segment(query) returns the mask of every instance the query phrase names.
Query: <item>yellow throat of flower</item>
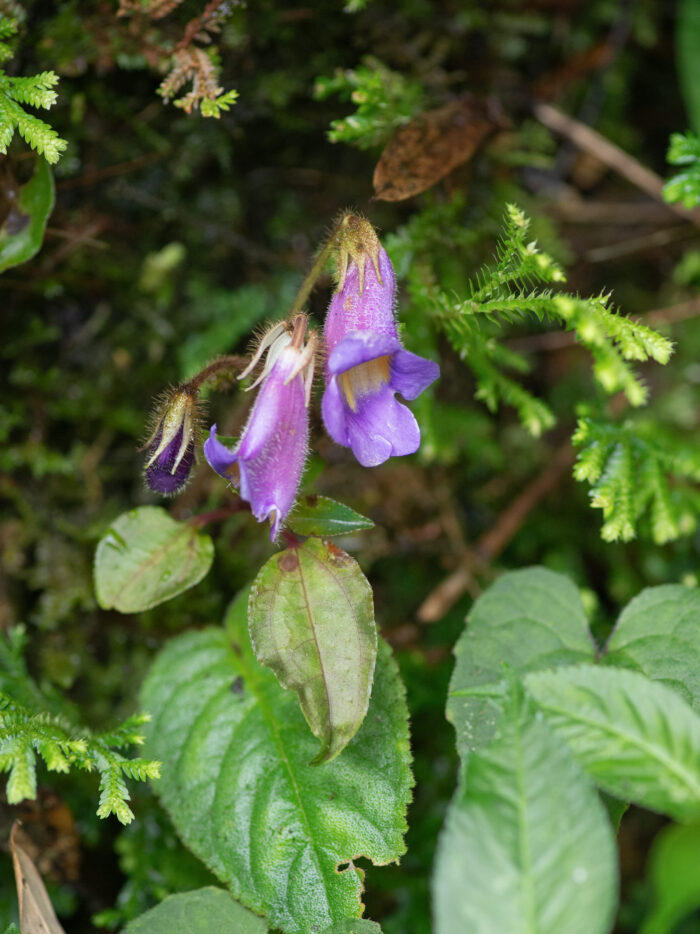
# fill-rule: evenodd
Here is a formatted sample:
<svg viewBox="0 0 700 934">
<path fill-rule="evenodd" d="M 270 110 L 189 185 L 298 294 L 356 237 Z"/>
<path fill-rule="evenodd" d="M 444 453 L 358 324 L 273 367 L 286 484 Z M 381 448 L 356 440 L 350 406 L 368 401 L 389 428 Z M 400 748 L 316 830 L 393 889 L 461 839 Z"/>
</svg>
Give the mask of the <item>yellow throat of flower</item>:
<svg viewBox="0 0 700 934">
<path fill-rule="evenodd" d="M 339 376 L 339 384 L 346 401 L 352 411 L 357 412 L 357 400 L 378 390 L 383 384 L 388 383 L 390 376 L 390 355 L 384 355 L 351 368 Z"/>
</svg>

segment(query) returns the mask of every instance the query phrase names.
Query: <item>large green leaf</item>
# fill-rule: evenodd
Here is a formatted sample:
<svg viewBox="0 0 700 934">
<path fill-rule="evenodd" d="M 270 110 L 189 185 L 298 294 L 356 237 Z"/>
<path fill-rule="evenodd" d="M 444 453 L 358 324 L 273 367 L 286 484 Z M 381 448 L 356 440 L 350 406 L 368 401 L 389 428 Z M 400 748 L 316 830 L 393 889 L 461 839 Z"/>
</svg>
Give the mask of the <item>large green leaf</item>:
<svg viewBox="0 0 700 934">
<path fill-rule="evenodd" d="M 700 714 L 700 590 L 679 585 L 664 585 L 644 590 L 632 600 L 623 611 L 609 640 L 602 661 L 616 666 L 636 669 L 655 681 L 661 681 L 676 691 Z"/>
<path fill-rule="evenodd" d="M 490 745 L 471 754 L 466 760 L 462 781 L 451 806 L 439 844 L 433 883 L 435 934 L 608 934 L 616 898 L 616 859 L 612 829 L 598 795 L 565 746 L 515 693 L 507 699 L 498 737 Z"/>
<path fill-rule="evenodd" d="M 381 929 L 379 925 L 374 922 L 366 920 L 353 920 L 347 919 L 336 924 L 322 932 L 322 934 L 381 934 Z"/>
<path fill-rule="evenodd" d="M 207 574 L 213 559 L 213 544 L 209 536 L 198 531 L 192 525 L 172 519 L 160 506 L 145 506 L 125 512 L 115 520 L 97 546 L 94 571 L 96 595 L 99 605 L 106 609 L 113 608 L 123 613 L 133 613 L 146 610 L 172 598 L 199 582 Z"/>
<path fill-rule="evenodd" d="M 690 913 L 700 907 L 700 823 L 686 826 L 671 825 L 663 828 L 654 841 L 649 860 L 649 881 L 653 896 L 651 909 L 642 926 L 640 934 L 669 934 Z"/>
<path fill-rule="evenodd" d="M 455 646 L 456 664 L 449 691 L 485 690 L 503 680 L 505 663 L 518 673 L 593 660 L 595 652 L 578 589 L 565 577 L 540 566 L 504 574 L 476 601 L 469 615 L 466 627 Z M 495 733 L 500 716 L 500 706 L 483 696 L 450 696 L 446 714 L 457 730 L 457 743 L 461 756 L 488 743 Z"/>
<path fill-rule="evenodd" d="M 308 764 L 316 746 L 294 695 L 282 689 L 274 675 L 256 661 L 247 632 L 247 593 L 242 593 L 228 612 L 226 629 L 212 628 L 186 634 L 172 641 L 157 658 L 142 691 L 142 703 L 153 715 L 146 747 L 163 760 L 162 777 L 156 789 L 185 843 L 218 875 L 247 906 L 267 916 L 272 926 L 303 934 L 361 914 L 362 875 L 352 861 L 362 855 L 379 865 L 399 858 L 404 851 L 405 813 L 412 783 L 406 706 L 403 687 L 387 646 L 381 642 L 370 708 L 361 728 L 339 758 L 318 768 Z"/>
<path fill-rule="evenodd" d="M 45 158 L 36 157 L 33 175 L 27 183 L 17 189 L 13 188 L 10 180 L 4 183 L 10 187 L 3 193 L 5 198 L 11 198 L 10 212 L 0 228 L 0 272 L 31 259 L 41 247 L 48 218 L 52 211 L 55 201 L 53 174 Z"/>
<path fill-rule="evenodd" d="M 268 928 L 264 920 L 244 908 L 226 891 L 212 886 L 168 896 L 156 907 L 146 912 L 128 924 L 125 934 L 195 934 L 266 934 Z"/>
<path fill-rule="evenodd" d="M 674 691 L 635 672 L 609 667 L 581 665 L 530 674 L 525 678 L 526 689 L 544 713 L 548 722 L 567 743 L 577 760 L 604 790 L 617 797 L 682 820 L 700 818 L 700 719 Z"/>
<path fill-rule="evenodd" d="M 314 760 L 315 764 L 335 758 L 355 735 L 366 714 L 371 691 L 377 651 L 377 639 L 371 588 L 356 561 L 334 545 L 313 538 L 300 545 L 275 555 L 263 566 L 252 588 L 248 612 L 250 635 L 258 660 L 273 670 L 283 687 L 294 690 L 298 695 L 303 713 L 312 731 L 323 743 Z"/>
<path fill-rule="evenodd" d="M 374 522 L 340 502 L 324 496 L 308 495 L 301 499 L 287 520 L 287 525 L 297 534 L 308 536 L 330 537 L 344 535 L 373 528 Z"/>
</svg>

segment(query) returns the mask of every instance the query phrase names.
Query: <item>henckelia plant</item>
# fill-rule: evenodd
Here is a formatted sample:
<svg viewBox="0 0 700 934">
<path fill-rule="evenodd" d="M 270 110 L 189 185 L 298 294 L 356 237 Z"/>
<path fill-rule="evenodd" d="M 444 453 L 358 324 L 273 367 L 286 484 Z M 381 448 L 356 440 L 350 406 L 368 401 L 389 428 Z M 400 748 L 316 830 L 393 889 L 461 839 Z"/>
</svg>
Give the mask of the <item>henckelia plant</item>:
<svg viewBox="0 0 700 934">
<path fill-rule="evenodd" d="M 286 316 L 263 332 L 249 361 L 223 356 L 164 397 L 146 445 L 146 483 L 165 496 L 180 490 L 195 468 L 199 446 L 199 391 L 206 382 L 217 390 L 251 376 L 255 398 L 239 438 L 230 443 L 211 426 L 203 451 L 209 466 L 239 494 L 211 513 L 178 522 L 158 507 L 146 506 L 118 517 L 97 548 L 97 595 L 101 606 L 131 613 L 150 608 L 197 583 L 213 563 L 213 541 L 200 529 L 210 521 L 248 510 L 258 523 L 268 523 L 275 548 L 253 581 L 236 595 L 222 626 L 197 627 L 173 640 L 158 656 L 143 686 L 141 704 L 153 717 L 147 736 L 148 753 L 163 764 L 156 792 L 184 842 L 248 908 L 264 916 L 259 932 L 342 934 L 379 931 L 362 917 L 363 872 L 354 864 L 358 854 L 378 865 L 401 858 L 412 783 L 407 706 L 396 666 L 375 625 L 373 593 L 356 560 L 329 539 L 371 528 L 370 520 L 324 497 L 299 495 L 308 450 L 314 446 L 314 373 L 324 376 L 321 412 L 328 435 L 355 456 L 338 452 L 348 468 L 372 467 L 419 450 L 421 427 L 407 405 L 440 376 L 437 363 L 405 350 L 400 337 L 392 263 L 369 222 L 348 213 L 334 229 Z M 675 657 L 671 645 L 696 643 L 698 600 L 678 588 L 658 588 L 629 606 L 605 648 L 594 644 L 576 587 L 552 572 L 536 569 L 502 576 L 475 604 L 458 655 L 448 708 L 462 762 L 458 788 L 438 846 L 433 890 L 436 934 L 530 930 L 544 934 L 608 934 L 617 892 L 612 814 L 617 820 L 628 800 L 684 821 L 700 816 L 700 722 L 693 655 Z M 643 401 L 629 359 L 667 358 L 671 347 L 649 329 L 605 312 L 601 302 L 558 294 L 504 295 L 508 283 L 543 275 L 550 284 L 562 280 L 558 268 L 525 240 L 526 218 L 509 207 L 510 234 L 494 271 L 487 268 L 468 302 L 456 305 L 444 294 L 431 313 L 454 342 L 471 333 L 469 315 L 531 306 L 555 313 L 602 354 L 608 389 L 627 386 L 632 402 Z M 314 284 L 331 256 L 338 275 L 320 340 L 303 308 Z M 236 913 L 224 893 L 204 889 L 210 929 Z M 659 616 L 674 638 L 651 645 L 648 635 L 661 603 L 668 608 Z M 473 342 L 472 353 L 495 379 L 489 339 Z M 683 684 L 682 697 L 668 686 L 670 670 Z M 597 790 L 622 801 L 602 807 Z M 239 924 L 257 923 L 248 913 Z"/>
</svg>

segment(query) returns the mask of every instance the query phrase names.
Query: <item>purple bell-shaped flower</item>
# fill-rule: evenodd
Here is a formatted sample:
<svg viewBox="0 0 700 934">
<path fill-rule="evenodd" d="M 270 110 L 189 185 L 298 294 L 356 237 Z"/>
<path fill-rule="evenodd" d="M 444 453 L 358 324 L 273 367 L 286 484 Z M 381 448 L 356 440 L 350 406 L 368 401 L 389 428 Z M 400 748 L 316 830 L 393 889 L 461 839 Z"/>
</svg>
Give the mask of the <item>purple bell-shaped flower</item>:
<svg viewBox="0 0 700 934">
<path fill-rule="evenodd" d="M 230 449 L 217 439 L 215 424 L 204 446 L 204 453 L 211 467 L 224 478 L 238 485 L 240 496 L 250 503 L 252 513 L 259 522 L 270 519 L 272 541 L 276 538 L 282 525 L 294 502 L 303 471 L 308 445 L 308 410 L 314 366 L 315 338 L 313 333 L 305 344 L 307 316 L 297 315 L 292 330 L 286 322 L 276 325 L 264 336 L 250 364 L 239 379 L 251 372 L 266 351 L 267 355 L 263 371 L 250 389 L 260 384 L 260 389 L 241 437 L 235 448 Z"/>
<path fill-rule="evenodd" d="M 338 252 L 339 286 L 330 303 L 324 330 L 326 357 L 326 386 L 322 403 L 323 418 L 328 434 L 339 444 L 351 448 L 360 464 L 367 467 L 379 465 L 390 457 L 413 454 L 420 446 L 420 430 L 413 413 L 394 397 L 398 391 L 406 400 L 413 400 L 439 376 L 439 365 L 404 349 L 399 339 L 395 313 L 395 276 L 388 256 L 368 222 L 351 215 L 344 219 Z"/>
</svg>

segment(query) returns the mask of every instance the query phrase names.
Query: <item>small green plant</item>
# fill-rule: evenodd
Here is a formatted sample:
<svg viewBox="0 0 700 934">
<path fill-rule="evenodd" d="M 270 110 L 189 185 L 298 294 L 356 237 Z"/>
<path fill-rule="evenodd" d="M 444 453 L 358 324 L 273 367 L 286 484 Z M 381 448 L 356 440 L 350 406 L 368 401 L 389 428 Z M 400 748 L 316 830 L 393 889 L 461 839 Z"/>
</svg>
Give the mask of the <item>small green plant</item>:
<svg viewBox="0 0 700 934">
<path fill-rule="evenodd" d="M 25 111 L 24 105 L 49 109 L 56 103 L 57 95 L 53 89 L 59 79 L 53 71 L 46 71 L 32 76 L 16 77 L 10 76 L 0 67 L 0 153 L 6 154 L 15 132 L 19 132 L 26 142 L 50 163 L 57 163 L 67 144 L 52 127 L 37 117 Z M 0 15 L 0 63 L 11 58 L 13 53 L 7 41 L 17 32 L 16 21 Z"/>
<path fill-rule="evenodd" d="M 124 778 L 142 781 L 159 778 L 160 764 L 151 760 L 126 758 L 119 750 L 129 745 L 139 745 L 144 741 L 141 728 L 150 718 L 146 715 L 138 714 L 128 718 L 114 730 L 96 733 L 72 722 L 65 705 L 44 696 L 27 671 L 22 657 L 24 630 L 19 626 L 10 632 L 9 639 L 0 639 L 0 772 L 9 772 L 6 790 L 8 803 L 13 804 L 37 797 L 37 755 L 42 759 L 49 771 L 69 773 L 72 767 L 87 771 L 97 770 L 100 777 L 97 815 L 103 819 L 113 813 L 123 825 L 129 823 L 134 815 L 128 804 L 129 795 Z"/>
<path fill-rule="evenodd" d="M 376 58 L 367 55 L 363 64 L 355 69 L 345 71 L 339 70 L 331 77 L 318 77 L 315 87 L 315 98 L 321 101 L 334 94 L 357 105 L 357 112 L 342 119 L 332 121 L 328 136 L 330 142 L 345 142 L 362 149 L 383 145 L 396 128 L 408 122 L 424 105 L 424 93 L 420 83 L 391 70 Z"/>
<path fill-rule="evenodd" d="M 677 133 L 671 135 L 667 159 L 670 164 L 686 167 L 669 180 L 664 187 L 663 192 L 665 200 L 671 203 L 681 202 L 686 208 L 691 209 L 700 203 L 700 136 L 691 132 L 683 134 Z"/>
<path fill-rule="evenodd" d="M 572 442 L 581 448 L 574 471 L 575 479 L 591 484 L 591 506 L 602 509 L 605 521 L 600 533 L 606 541 L 629 540 L 635 537 L 637 524 L 643 514 L 648 513 L 652 538 L 658 544 L 664 544 L 696 529 L 699 499 L 697 490 L 692 486 L 700 480 L 700 451 L 689 447 L 664 431 L 652 419 L 626 419 L 622 424 L 584 416 L 580 418 Z"/>
</svg>

